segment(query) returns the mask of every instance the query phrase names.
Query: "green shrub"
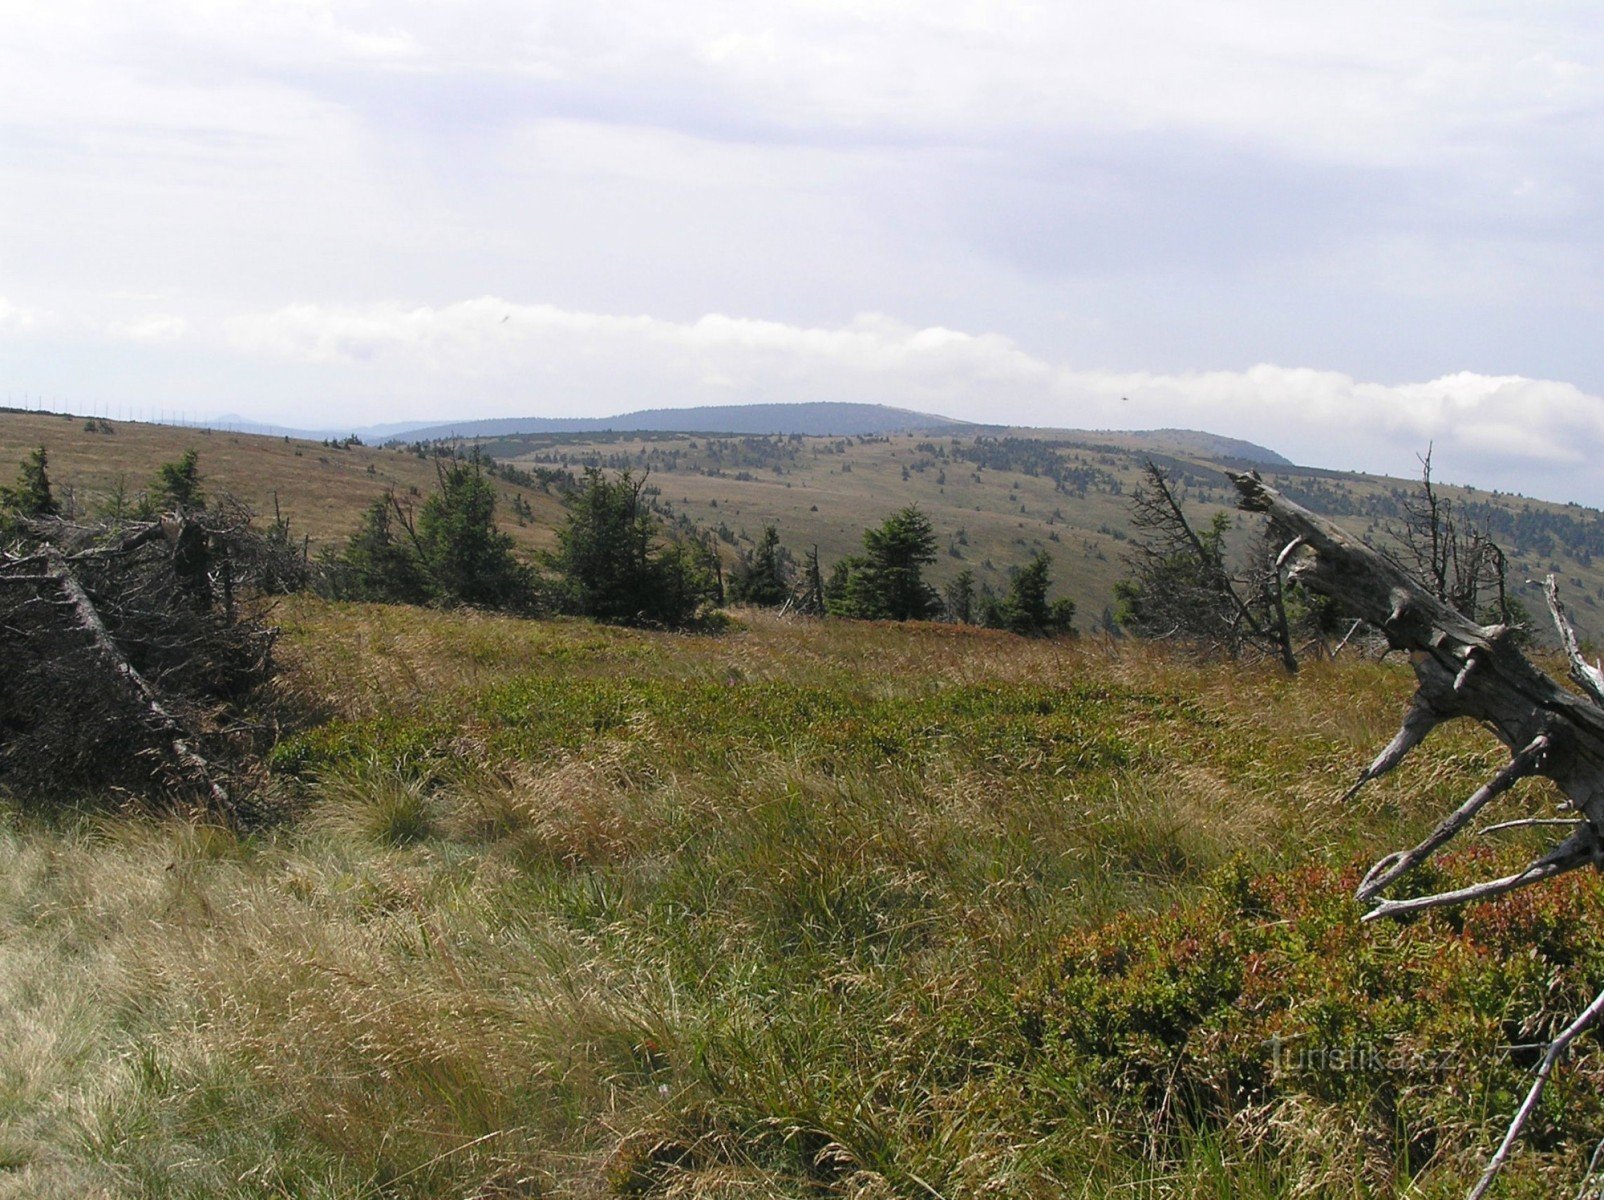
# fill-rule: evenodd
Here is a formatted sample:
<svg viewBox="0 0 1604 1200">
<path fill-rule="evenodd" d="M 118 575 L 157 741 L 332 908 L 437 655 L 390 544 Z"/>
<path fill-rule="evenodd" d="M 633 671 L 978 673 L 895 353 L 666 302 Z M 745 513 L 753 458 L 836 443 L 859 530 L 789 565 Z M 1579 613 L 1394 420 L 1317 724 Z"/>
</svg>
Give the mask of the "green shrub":
<svg viewBox="0 0 1604 1200">
<path fill-rule="evenodd" d="M 1040 1098 L 1048 1104 L 1066 1080 L 1140 1145 L 1175 1143 L 1205 1129 L 1242 1134 L 1245 1122 L 1276 1153 L 1297 1154 L 1310 1131 L 1341 1129 L 1355 1134 L 1348 1174 L 1388 1188 L 1436 1161 L 1467 1163 L 1488 1152 L 1528 1084 L 1541 1045 L 1581 1010 L 1604 983 L 1599 965 L 1604 892 L 1595 881 L 1578 878 L 1408 924 L 1362 924 L 1351 897 L 1359 874 L 1312 867 L 1258 879 L 1227 870 L 1207 895 L 1155 916 L 1133 914 L 1065 940 L 1055 961 L 1019 994 L 1017 1013 L 1029 1072 L 1051 1082 Z M 1567 1082 L 1546 1099 L 1529 1138 L 1540 1148 L 1582 1154 L 1604 1127 L 1604 1056 L 1595 1043 L 1564 1068 Z M 1477 855 L 1447 860 L 1445 870 L 1475 874 Z"/>
</svg>

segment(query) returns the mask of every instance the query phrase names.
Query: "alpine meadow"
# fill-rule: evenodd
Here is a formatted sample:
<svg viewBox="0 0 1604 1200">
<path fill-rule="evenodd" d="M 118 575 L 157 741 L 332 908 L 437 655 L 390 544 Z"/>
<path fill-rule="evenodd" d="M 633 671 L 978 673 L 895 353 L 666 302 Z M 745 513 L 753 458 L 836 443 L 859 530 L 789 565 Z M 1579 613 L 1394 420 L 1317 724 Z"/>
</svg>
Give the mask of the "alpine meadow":
<svg viewBox="0 0 1604 1200">
<path fill-rule="evenodd" d="M 1158 475 L 1251 614 L 1265 599 L 1252 522 L 1209 444 L 954 431 L 845 438 L 675 434 L 366 446 L 12 413 L 0 415 L 9 541 L 0 581 L 8 628 L 0 838 L 0 1195 L 24 1197 L 808 1197 L 1455 1197 L 1476 1185 L 1552 1044 L 1604 986 L 1604 891 L 1590 869 L 1511 893 L 1369 922 L 1355 896 L 1376 861 L 1419 840 L 1510 763 L 1505 744 L 1475 721 L 1449 721 L 1393 770 L 1349 791 L 1409 710 L 1416 677 L 1383 613 L 1361 628 L 1275 567 L 1298 662 L 1289 672 L 1274 645 L 1142 630 L 1130 582 L 1147 578 L 1149 607 L 1178 572 L 1141 576 L 1139 504 Z M 1552 566 L 1585 639 L 1591 628 L 1593 511 L 1432 485 L 1463 546 L 1494 530 L 1538 661 L 1564 674 L 1531 572 Z M 1503 1197 L 1574 1195 L 1604 1130 L 1604 1053 L 1588 1033 L 1554 1069 L 1496 1183 Z M 1519 872 L 1546 847 L 1562 794 L 1537 776 L 1510 780 L 1487 823 L 1535 819 L 1446 849 L 1409 878 L 1402 902 Z M 1316 473 L 1260 461 L 1260 476 L 1406 560 L 1421 482 Z M 29 697 L 66 686 L 73 728 Z"/>
</svg>

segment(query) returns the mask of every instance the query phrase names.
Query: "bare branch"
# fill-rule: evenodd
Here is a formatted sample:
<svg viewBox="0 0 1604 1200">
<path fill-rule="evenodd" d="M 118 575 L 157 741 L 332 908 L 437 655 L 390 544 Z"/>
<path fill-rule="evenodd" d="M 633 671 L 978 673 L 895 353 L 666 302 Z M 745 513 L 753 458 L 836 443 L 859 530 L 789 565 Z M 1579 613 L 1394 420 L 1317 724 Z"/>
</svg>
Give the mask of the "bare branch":
<svg viewBox="0 0 1604 1200">
<path fill-rule="evenodd" d="M 1519 873 L 1452 891 L 1404 900 L 1385 900 L 1362 918 L 1366 923 L 1385 917 L 1397 917 L 1434 908 L 1456 905 L 1489 898 L 1538 883 L 1599 862 L 1598 842 L 1589 828 L 1584 827 Z"/>
<path fill-rule="evenodd" d="M 1348 631 L 1330 653 L 1330 658 L 1335 659 L 1364 624 L 1363 619 L 1353 619 Z"/>
<path fill-rule="evenodd" d="M 1436 712 L 1422 696 L 1417 695 L 1411 707 L 1406 714 L 1399 732 L 1364 771 L 1342 798 L 1344 802 L 1353 799 L 1366 783 L 1391 771 L 1440 724 L 1448 719 Z"/>
<path fill-rule="evenodd" d="M 1426 860 L 1434 851 L 1453 837 L 1489 802 L 1506 791 L 1522 778 L 1536 773 L 1551 742 L 1546 732 L 1537 737 L 1463 804 L 1446 818 L 1417 846 L 1406 852 L 1390 856 L 1372 868 L 1358 888 L 1356 896 L 1361 901 L 1369 900 L 1385 887 Z"/>
<path fill-rule="evenodd" d="M 1467 1200 L 1482 1200 L 1507 1160 L 1510 1152 L 1540 1100 L 1552 1071 L 1572 1043 L 1604 1014 L 1604 992 L 1601 992 L 1575 1020 L 1550 1043 L 1537 1070 L 1536 1077 L 1525 1099 L 1511 1121 L 1504 1138 Z M 1593 1167 L 1597 1165 L 1598 1155 L 1595 1151 Z"/>
<path fill-rule="evenodd" d="M 138 527 L 120 539 L 115 545 L 89 548 L 62 556 L 67 561 L 85 561 L 93 559 L 128 554 L 159 537 L 167 536 L 167 525 L 165 521 L 158 520 Z"/>
<path fill-rule="evenodd" d="M 1569 664 L 1569 675 L 1599 706 L 1604 707 L 1604 672 L 1597 663 L 1588 664 L 1582 654 L 1576 632 L 1559 598 L 1556 577 L 1551 573 L 1546 576 L 1544 587 L 1546 600 Z"/>
<path fill-rule="evenodd" d="M 1477 831 L 1477 836 L 1487 836 L 1493 833 L 1522 828 L 1543 827 L 1566 827 L 1574 829 L 1586 825 L 1585 821 L 1572 818 L 1525 818 L 1498 823 L 1485 827 Z"/>
<path fill-rule="evenodd" d="M 1150 486 L 1155 488 L 1163 505 L 1169 509 L 1175 528 L 1184 534 L 1200 564 L 1210 564 L 1213 559 L 1188 521 L 1163 472 L 1149 460 L 1147 467 Z M 1236 611 L 1236 619 L 1247 625 L 1256 635 L 1263 636 L 1265 632 L 1221 570 L 1215 573 L 1220 574 L 1221 594 L 1230 600 Z"/>
</svg>

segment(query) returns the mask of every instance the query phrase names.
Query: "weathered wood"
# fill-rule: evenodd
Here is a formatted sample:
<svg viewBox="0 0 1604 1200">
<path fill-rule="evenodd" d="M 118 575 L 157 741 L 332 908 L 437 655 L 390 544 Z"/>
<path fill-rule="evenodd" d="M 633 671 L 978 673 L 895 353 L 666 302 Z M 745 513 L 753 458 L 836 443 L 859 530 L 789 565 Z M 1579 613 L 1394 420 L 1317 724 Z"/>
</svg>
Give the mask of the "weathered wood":
<svg viewBox="0 0 1604 1200">
<path fill-rule="evenodd" d="M 1415 848 L 1389 857 L 1376 864 L 1361 883 L 1356 894 L 1359 900 L 1369 900 L 1387 886 L 1418 866 L 1438 848 L 1453 837 L 1489 802 L 1506 791 L 1520 779 L 1536 773 L 1551 739 L 1544 733 L 1512 758 L 1511 762 L 1480 788 L 1462 805 L 1447 817 Z"/>
<path fill-rule="evenodd" d="M 1560 599 L 1555 575 L 1551 573 L 1545 579 L 1545 597 L 1562 645 L 1568 660 L 1570 676 L 1597 704 L 1604 708 L 1604 673 L 1597 663 L 1588 664 L 1581 653 L 1578 638 Z"/>
<path fill-rule="evenodd" d="M 1441 723 L 1464 716 L 1481 722 L 1512 751 L 1512 760 L 1412 849 L 1389 854 L 1371 868 L 1357 890 L 1358 899 L 1367 902 L 1420 866 L 1433 852 L 1461 832 L 1484 806 L 1524 777 L 1541 774 L 1557 784 L 1576 817 L 1503 822 L 1484 831 L 1542 824 L 1562 824 L 1570 833 L 1521 872 L 1451 891 L 1401 900 L 1381 899 L 1365 917 L 1366 921 L 1483 900 L 1604 861 L 1604 670 L 1584 660 L 1551 574 L 1546 581 L 1547 601 L 1569 661 L 1570 676 L 1586 695 L 1572 694 L 1525 659 L 1505 625 L 1477 625 L 1419 584 L 1396 562 L 1286 498 L 1254 474 L 1231 473 L 1245 510 L 1266 513 L 1281 527 L 1299 536 L 1304 554 L 1290 566 L 1289 576 L 1313 592 L 1329 597 L 1350 616 L 1382 629 L 1391 648 L 1408 651 L 1419 686 L 1399 732 L 1346 795 L 1395 767 Z M 1550 1075 L 1572 1042 L 1604 1015 L 1603 993 L 1547 1046 L 1531 1088 L 1468 1200 L 1485 1197 L 1540 1099 Z"/>
<path fill-rule="evenodd" d="M 1574 1041 L 1604 1014 L 1604 993 L 1600 993 L 1583 1013 L 1550 1043 L 1537 1070 L 1536 1077 L 1525 1099 L 1509 1125 L 1504 1138 L 1467 1200 L 1481 1200 L 1487 1193 L 1541 1097 L 1546 1084 L 1555 1066 Z M 1598 1154 L 1596 1150 L 1590 1171 L 1597 1166 Z"/>
<path fill-rule="evenodd" d="M 1592 854 L 1594 862 L 1604 861 L 1599 835 L 1604 825 L 1604 708 L 1567 690 L 1527 660 L 1504 625 L 1481 626 L 1437 599 L 1391 559 L 1347 534 L 1336 525 L 1289 500 L 1253 474 L 1232 474 L 1244 509 L 1267 513 L 1281 526 L 1304 540 L 1298 558 L 1289 566 L 1290 577 L 1313 592 L 1330 597 L 1348 614 L 1381 629 L 1391 647 L 1409 653 L 1419 687 L 1399 734 L 1362 775 L 1358 786 L 1394 767 L 1441 722 L 1464 717 L 1480 721 L 1517 755 L 1531 746 L 1541 748 L 1520 771 L 1552 779 L 1584 822 L 1578 845 Z"/>
<path fill-rule="evenodd" d="M 1386 917 L 1407 915 L 1433 908 L 1446 907 L 1485 899 L 1551 879 L 1570 871 L 1597 864 L 1590 838 L 1584 826 L 1579 826 L 1574 833 L 1521 871 L 1509 876 L 1485 881 L 1452 891 L 1401 900 L 1383 900 L 1363 918 L 1367 922 Z"/>
<path fill-rule="evenodd" d="M 1445 719 L 1418 695 L 1405 716 L 1401 728 L 1391 741 L 1362 773 L 1354 784 L 1343 796 L 1344 801 L 1353 799 L 1366 783 L 1391 771 Z"/>
</svg>

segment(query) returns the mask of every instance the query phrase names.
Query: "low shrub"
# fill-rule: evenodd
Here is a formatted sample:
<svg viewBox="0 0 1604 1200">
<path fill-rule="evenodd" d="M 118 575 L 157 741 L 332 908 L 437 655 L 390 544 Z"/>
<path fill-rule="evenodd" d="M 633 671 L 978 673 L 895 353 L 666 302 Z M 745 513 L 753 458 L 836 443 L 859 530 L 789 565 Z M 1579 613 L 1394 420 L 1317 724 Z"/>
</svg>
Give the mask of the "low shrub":
<svg viewBox="0 0 1604 1200">
<path fill-rule="evenodd" d="M 1288 1160 L 1317 1151 L 1346 1177 L 1376 1188 L 1396 1188 L 1435 1163 L 1467 1170 L 1489 1152 L 1528 1086 L 1543 1046 L 1604 987 L 1599 928 L 1604 892 L 1596 880 L 1571 876 L 1548 887 L 1407 923 L 1362 924 L 1352 896 L 1360 871 L 1311 867 L 1258 878 L 1228 869 L 1205 895 L 1156 916 L 1133 914 L 1065 939 L 1055 960 L 1019 992 L 1016 1017 L 1028 1050 L 1020 1064 L 1047 1114 L 1070 1080 L 1081 1102 L 1106 1115 L 1136 1154 L 1184 1142 L 1209 1129 Z M 1580 1166 L 1604 1127 L 1604 1056 L 1595 1037 L 1568 1063 L 1529 1129 L 1528 1143 Z M 1474 877 L 1488 855 L 1479 852 L 1444 859 L 1447 878 Z"/>
</svg>

